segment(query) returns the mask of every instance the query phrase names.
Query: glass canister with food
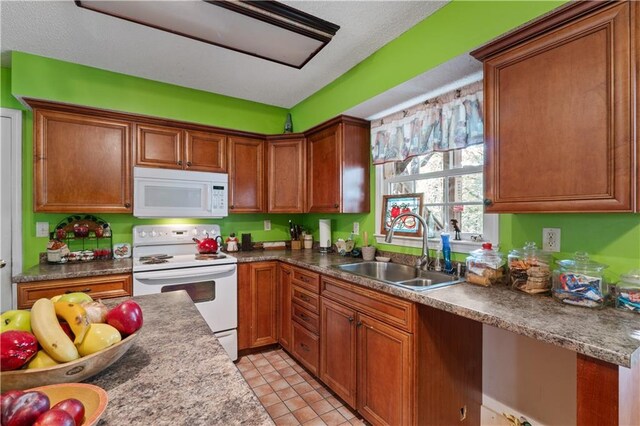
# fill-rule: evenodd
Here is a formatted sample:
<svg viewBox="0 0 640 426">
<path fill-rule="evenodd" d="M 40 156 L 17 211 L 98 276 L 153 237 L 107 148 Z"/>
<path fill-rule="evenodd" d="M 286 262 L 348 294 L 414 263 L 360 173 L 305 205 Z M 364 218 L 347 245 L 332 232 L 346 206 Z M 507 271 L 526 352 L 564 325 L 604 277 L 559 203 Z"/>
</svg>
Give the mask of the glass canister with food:
<svg viewBox="0 0 640 426">
<path fill-rule="evenodd" d="M 615 303 L 616 307 L 625 310 L 629 310 L 635 312 L 640 313 L 640 269 L 636 269 L 620 276 L 621 280 L 616 286 L 616 292 Z"/>
<path fill-rule="evenodd" d="M 515 289 L 520 290 L 530 294 L 543 294 L 548 293 L 551 289 L 551 268 L 552 256 L 548 253 L 538 249 L 534 242 L 526 242 L 523 248 L 513 250 L 508 254 L 509 284 Z"/>
<path fill-rule="evenodd" d="M 609 266 L 590 260 L 587 252 L 576 252 L 573 259 L 567 259 L 558 261 L 559 268 L 553 272 L 553 297 L 562 302 L 568 304 L 593 308 L 599 308 L 604 306 L 605 300 L 604 270 Z"/>
<path fill-rule="evenodd" d="M 481 249 L 472 251 L 466 261 L 466 273 L 465 277 L 467 282 L 484 286 L 488 286 L 498 284 L 504 282 L 504 268 L 505 260 L 503 254 L 494 250 L 491 243 L 484 243 Z"/>
</svg>

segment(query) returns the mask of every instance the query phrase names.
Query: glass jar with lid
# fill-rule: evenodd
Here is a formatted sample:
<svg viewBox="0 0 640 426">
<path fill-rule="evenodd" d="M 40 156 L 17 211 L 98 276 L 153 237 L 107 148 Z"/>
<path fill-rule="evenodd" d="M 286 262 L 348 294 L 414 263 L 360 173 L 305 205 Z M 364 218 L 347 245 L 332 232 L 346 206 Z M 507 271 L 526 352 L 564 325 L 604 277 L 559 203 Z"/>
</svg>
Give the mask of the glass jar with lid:
<svg viewBox="0 0 640 426">
<path fill-rule="evenodd" d="M 626 274 L 621 275 L 621 280 L 616 286 L 616 294 L 615 303 L 616 307 L 622 309 L 640 313 L 640 269 L 630 271 Z"/>
<path fill-rule="evenodd" d="M 590 260 L 588 254 L 584 252 L 576 252 L 573 259 L 567 259 L 558 261 L 559 268 L 553 272 L 553 287 L 552 291 L 553 297 L 562 302 L 568 304 L 593 308 L 599 308 L 604 306 L 605 300 L 604 270 L 609 266 Z"/>
<path fill-rule="evenodd" d="M 498 284 L 504 282 L 504 270 L 505 260 L 503 254 L 494 250 L 491 243 L 484 243 L 481 249 L 472 251 L 466 261 L 466 273 L 465 277 L 467 282 L 484 286 L 488 286 Z"/>
<path fill-rule="evenodd" d="M 523 248 L 512 250 L 508 256 L 509 282 L 512 288 L 520 290 L 530 294 L 541 294 L 548 293 L 551 289 L 551 267 L 552 258 L 551 254 L 542 251 L 537 248 L 535 242 L 526 242 Z"/>
</svg>

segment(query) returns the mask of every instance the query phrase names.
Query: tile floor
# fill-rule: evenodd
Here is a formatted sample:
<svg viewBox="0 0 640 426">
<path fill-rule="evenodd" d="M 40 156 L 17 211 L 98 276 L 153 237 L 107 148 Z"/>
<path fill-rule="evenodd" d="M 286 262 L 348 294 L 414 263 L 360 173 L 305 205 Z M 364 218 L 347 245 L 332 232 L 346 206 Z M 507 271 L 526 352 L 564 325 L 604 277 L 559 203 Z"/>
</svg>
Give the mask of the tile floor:
<svg viewBox="0 0 640 426">
<path fill-rule="evenodd" d="M 357 418 L 355 414 L 321 383 L 316 380 L 282 349 L 275 349 L 242 357 L 237 362 L 238 368 L 274 421 L 276 425 L 303 425 L 307 426 L 338 425 L 367 425 L 364 421 Z"/>
</svg>

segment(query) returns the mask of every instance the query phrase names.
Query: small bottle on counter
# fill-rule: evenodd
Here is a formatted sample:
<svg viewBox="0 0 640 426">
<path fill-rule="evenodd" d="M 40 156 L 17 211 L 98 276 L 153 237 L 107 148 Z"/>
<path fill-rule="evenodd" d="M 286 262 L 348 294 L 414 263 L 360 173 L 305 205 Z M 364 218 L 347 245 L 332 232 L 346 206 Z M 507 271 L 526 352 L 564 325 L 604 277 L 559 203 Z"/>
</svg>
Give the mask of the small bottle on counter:
<svg viewBox="0 0 640 426">
<path fill-rule="evenodd" d="M 589 260 L 589 255 L 585 252 L 576 252 L 573 259 L 567 259 L 558 261 L 559 268 L 553 272 L 553 285 L 552 294 L 554 298 L 564 303 L 572 305 L 594 308 L 600 308 L 604 306 L 605 302 L 604 270 L 609 266 Z"/>
<path fill-rule="evenodd" d="M 481 249 L 472 251 L 466 261 L 466 272 L 465 277 L 467 282 L 484 286 L 489 286 L 503 283 L 504 279 L 504 270 L 505 260 L 503 254 L 494 250 L 491 243 L 483 243 Z"/>
<path fill-rule="evenodd" d="M 551 289 L 551 267 L 552 258 L 551 254 L 539 250 L 534 242 L 526 242 L 523 248 L 512 250 L 508 256 L 509 280 L 512 288 L 523 291 L 530 294 L 543 294 L 548 293 Z"/>
</svg>

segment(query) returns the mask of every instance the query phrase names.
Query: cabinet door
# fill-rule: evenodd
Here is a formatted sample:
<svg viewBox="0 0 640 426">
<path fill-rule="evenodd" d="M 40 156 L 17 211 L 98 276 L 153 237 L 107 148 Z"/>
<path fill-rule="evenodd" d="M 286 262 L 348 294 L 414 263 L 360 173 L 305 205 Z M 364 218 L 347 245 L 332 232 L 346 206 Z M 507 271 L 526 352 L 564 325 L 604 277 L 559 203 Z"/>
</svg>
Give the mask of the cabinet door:
<svg viewBox="0 0 640 426">
<path fill-rule="evenodd" d="M 633 81 L 632 74 L 635 50 L 630 42 L 630 2 L 618 2 L 489 58 L 484 63 L 486 123 L 485 195 L 488 212 L 542 212 L 631 211 L 633 196 Z"/>
<path fill-rule="evenodd" d="M 414 386 L 413 357 L 413 346 L 412 335 L 399 330 L 384 323 L 364 315 L 358 313 L 357 322 L 357 345 L 358 369 L 357 408 L 366 420 L 376 425 L 406 425 L 414 423 L 412 411 Z"/>
<path fill-rule="evenodd" d="M 186 130 L 184 165 L 187 170 L 209 172 L 227 172 L 226 144 L 226 135 L 192 130 Z"/>
<path fill-rule="evenodd" d="M 277 262 L 262 262 L 251 264 L 251 328 L 251 347 L 257 347 L 277 343 L 277 320 L 276 316 L 277 298 Z"/>
<path fill-rule="evenodd" d="M 34 108 L 34 211 L 41 212 L 128 213 L 132 211 L 131 190 L 131 126 L 130 122 L 92 116 Z"/>
<path fill-rule="evenodd" d="M 278 317 L 277 326 L 278 341 L 283 348 L 289 351 L 291 350 L 291 337 L 292 330 L 291 319 L 292 296 L 291 283 L 292 271 L 290 267 L 283 264 L 279 264 L 278 295 Z"/>
<path fill-rule="evenodd" d="M 183 169 L 183 131 L 178 128 L 145 124 L 136 124 L 136 165 L 173 169 Z"/>
<path fill-rule="evenodd" d="M 325 298 L 321 298 L 320 365 L 319 377 L 326 384 L 339 396 L 352 407 L 356 407 L 356 311 Z"/>
<path fill-rule="evenodd" d="M 343 125 L 339 124 L 308 136 L 308 208 L 308 212 L 340 212 L 340 203 L 342 196 L 341 189 L 342 176 L 341 129 Z"/>
<path fill-rule="evenodd" d="M 264 167 L 264 140 L 236 137 L 229 137 L 229 177 L 230 181 L 229 204 L 230 213 L 242 213 L 265 212 Z"/>
<path fill-rule="evenodd" d="M 268 193 L 268 211 L 272 213 L 305 213 L 306 177 L 306 149 L 304 137 L 295 139 L 268 140 L 268 177 L 267 181 Z"/>
</svg>

